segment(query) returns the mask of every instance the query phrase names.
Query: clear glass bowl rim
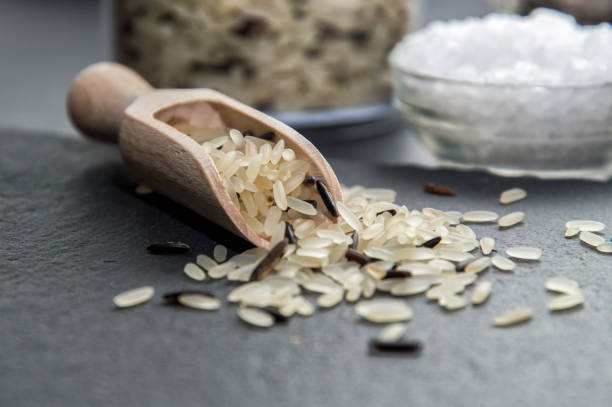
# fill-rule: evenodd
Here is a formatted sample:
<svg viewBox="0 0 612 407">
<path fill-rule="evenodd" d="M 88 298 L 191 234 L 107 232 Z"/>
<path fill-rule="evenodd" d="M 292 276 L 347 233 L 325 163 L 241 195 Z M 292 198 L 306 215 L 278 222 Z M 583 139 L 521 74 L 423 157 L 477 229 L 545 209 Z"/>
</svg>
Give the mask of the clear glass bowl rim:
<svg viewBox="0 0 612 407">
<path fill-rule="evenodd" d="M 421 81 L 430 82 L 435 82 L 444 83 L 449 85 L 466 86 L 470 86 L 476 88 L 484 88 L 497 89 L 506 88 L 520 90 L 526 90 L 530 89 L 543 88 L 554 91 L 555 90 L 563 91 L 572 90 L 601 90 L 605 88 L 612 89 L 612 81 L 590 84 L 562 85 L 515 83 L 503 83 L 481 82 L 476 82 L 431 75 L 415 71 L 408 70 L 399 66 L 394 62 L 394 58 L 389 57 L 389 63 L 393 72 L 397 72 L 404 76 L 408 76 Z"/>
</svg>

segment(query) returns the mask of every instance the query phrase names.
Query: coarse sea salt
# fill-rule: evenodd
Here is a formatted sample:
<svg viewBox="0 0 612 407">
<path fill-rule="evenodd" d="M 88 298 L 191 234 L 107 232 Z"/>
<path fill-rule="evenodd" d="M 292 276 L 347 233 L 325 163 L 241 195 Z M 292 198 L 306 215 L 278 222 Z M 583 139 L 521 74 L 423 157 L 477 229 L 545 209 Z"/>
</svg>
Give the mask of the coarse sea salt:
<svg viewBox="0 0 612 407">
<path fill-rule="evenodd" d="M 535 171 L 566 169 L 569 161 L 574 168 L 591 168 L 595 160 L 607 160 L 597 135 L 608 131 L 608 125 L 612 120 L 612 102 L 607 84 L 612 83 L 612 29 L 610 24 L 579 26 L 572 16 L 548 9 L 536 9 L 528 17 L 506 14 L 491 14 L 482 18 L 434 22 L 419 31 L 408 34 L 391 52 L 390 61 L 396 86 L 396 102 L 406 107 L 409 116 L 420 116 L 417 108 L 435 112 L 438 117 L 445 117 L 444 121 L 428 123 L 427 134 L 435 135 L 428 143 L 438 143 L 448 149 L 463 151 L 469 164 L 479 163 L 494 167 L 522 168 Z M 462 132 L 448 130 L 448 123 L 464 123 L 468 117 L 470 125 Z M 415 107 L 410 101 L 417 95 Z M 455 159 L 450 152 L 445 158 Z"/>
<path fill-rule="evenodd" d="M 572 16 L 548 9 L 536 9 L 528 17 L 506 14 L 490 14 L 483 18 L 471 18 L 432 23 L 421 30 L 407 35 L 392 51 L 391 58 L 394 63 L 408 71 L 456 80 L 492 84 L 533 84 L 558 86 L 600 84 L 612 80 L 612 29 L 608 23 L 595 26 L 579 26 Z"/>
</svg>

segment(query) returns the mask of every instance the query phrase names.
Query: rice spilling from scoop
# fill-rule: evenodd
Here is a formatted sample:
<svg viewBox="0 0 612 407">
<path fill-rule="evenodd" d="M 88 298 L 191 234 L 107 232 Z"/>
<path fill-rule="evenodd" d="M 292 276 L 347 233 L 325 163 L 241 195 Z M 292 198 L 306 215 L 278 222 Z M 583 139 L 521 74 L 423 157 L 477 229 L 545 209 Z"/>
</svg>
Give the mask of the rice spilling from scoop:
<svg viewBox="0 0 612 407">
<path fill-rule="evenodd" d="M 399 341 L 414 313 L 403 296 L 423 295 L 447 311 L 458 312 L 471 302 L 476 305 L 486 303 L 491 291 L 491 282 L 478 283 L 469 296 L 465 293 L 491 265 L 497 270 L 510 271 L 517 267 L 513 261 L 497 253 L 495 240 L 489 237 L 480 238 L 466 223 L 492 223 L 498 220 L 498 214 L 488 210 L 446 211 L 432 208 L 414 209 L 395 203 L 396 193 L 390 189 L 342 186 L 343 201 L 335 202 L 323 179 L 316 179 L 308 162 L 282 140 L 271 133 L 258 137 L 232 129 L 227 133 L 199 129 L 197 140 L 213 160 L 228 195 L 250 228 L 270 243 L 270 250 L 255 247 L 228 259 L 226 247 L 216 246 L 212 257 L 200 254 L 195 262 L 186 264 L 185 274 L 193 280 L 203 281 L 206 277 L 244 282 L 229 293 L 227 301 L 238 304 L 237 316 L 246 323 L 265 328 L 294 315 L 311 316 L 320 308 L 331 308 L 344 301 L 356 304 L 356 313 L 370 323 L 394 324 L 382 331 L 380 341 Z M 591 231 L 601 230 L 602 225 L 593 221 L 575 220 L 566 225 L 602 252 L 609 252 L 607 245 L 594 237 Z M 531 318 L 531 308 L 519 308 L 494 317 L 494 324 L 498 326 L 512 325 Z M 179 301 L 184 306 L 207 310 L 217 309 L 220 305 L 217 299 L 188 294 Z M 551 311 L 575 307 L 583 302 L 582 292 L 564 293 L 549 303 Z M 520 260 L 537 261 L 543 252 L 537 247 L 505 247 L 507 256 Z M 507 227 L 523 221 L 524 213 L 514 212 L 499 219 L 499 226 Z M 571 284 L 559 279 L 548 281 L 547 289 L 565 287 Z M 521 194 L 508 192 L 502 201 L 509 203 L 525 197 Z M 378 291 L 384 295 L 373 298 Z M 483 256 L 474 256 L 480 250 Z"/>
</svg>

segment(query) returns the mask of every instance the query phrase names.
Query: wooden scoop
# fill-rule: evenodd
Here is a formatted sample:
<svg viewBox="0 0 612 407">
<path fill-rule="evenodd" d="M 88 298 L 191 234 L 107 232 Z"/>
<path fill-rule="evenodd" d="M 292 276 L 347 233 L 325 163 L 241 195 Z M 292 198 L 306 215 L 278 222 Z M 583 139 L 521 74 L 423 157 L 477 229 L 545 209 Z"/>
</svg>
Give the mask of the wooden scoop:
<svg viewBox="0 0 612 407">
<path fill-rule="evenodd" d="M 70 86 L 67 97 L 67 110 L 72 122 L 84 135 L 99 140 L 118 143 L 125 165 L 141 182 L 260 247 L 269 248 L 269 243 L 248 226 L 238 209 L 232 202 L 211 157 L 198 142 L 178 129 L 186 127 L 220 129 L 235 128 L 244 132 L 249 131 L 257 136 L 272 131 L 295 151 L 297 157 L 311 164 L 311 175 L 325 182 L 335 200 L 342 200 L 339 183 L 329 164 L 317 149 L 295 130 L 263 113 L 218 92 L 208 89 L 180 89 L 155 90 L 137 73 L 117 63 L 101 62 L 90 66 L 78 74 Z"/>
</svg>

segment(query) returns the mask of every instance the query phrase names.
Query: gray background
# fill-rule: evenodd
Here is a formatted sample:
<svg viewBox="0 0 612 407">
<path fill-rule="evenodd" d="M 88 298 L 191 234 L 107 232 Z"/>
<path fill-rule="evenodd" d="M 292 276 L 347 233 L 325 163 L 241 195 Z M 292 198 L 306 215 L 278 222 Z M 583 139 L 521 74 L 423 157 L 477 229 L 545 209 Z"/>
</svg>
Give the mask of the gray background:
<svg viewBox="0 0 612 407">
<path fill-rule="evenodd" d="M 210 314 L 162 305 L 160 294 L 176 289 L 204 287 L 223 297 L 233 286 L 226 281 L 194 283 L 182 275 L 182 266 L 199 252 L 210 253 L 216 241 L 240 251 L 246 244 L 160 196 L 139 197 L 132 194 L 133 182 L 123 170 L 115 147 L 80 141 L 65 119 L 63 97 L 70 80 L 82 67 L 101 58 L 106 47 L 98 35 L 98 6 L 95 2 L 63 1 L 4 1 L 0 9 L 0 153 L 0 352 L 0 406 L 97 406 L 244 406 L 381 406 L 404 405 L 427 406 L 574 406 L 578 404 L 607 407 L 612 401 L 612 358 L 607 347 L 611 332 L 611 259 L 563 235 L 563 221 L 580 216 L 611 224 L 610 183 L 499 178 L 476 172 L 431 171 L 395 165 L 364 165 L 360 152 L 369 151 L 367 159 L 378 161 L 383 152 L 396 164 L 410 154 L 420 159 L 419 149 L 407 137 L 391 135 L 353 145 L 347 150 L 342 144 L 322 147 L 342 182 L 389 187 L 399 191 L 398 200 L 413 208 L 524 210 L 528 213 L 524 225 L 502 232 L 494 226 L 476 226 L 477 233 L 497 238 L 500 249 L 517 244 L 535 245 L 545 250 L 541 262 L 520 264 L 514 274 L 487 271 L 482 278 L 492 281 L 494 293 L 485 305 L 447 313 L 421 296 L 407 299 L 416 312 L 407 336 L 424 341 L 425 351 L 418 357 L 369 355 L 365 344 L 380 328 L 358 321 L 352 306 L 342 305 L 267 331 L 250 328 L 238 321 L 232 305 Z M 584 308 L 557 314 L 546 311 L 545 278 L 561 274 L 580 281 L 587 301 Z M 426 0 L 423 13 L 428 18 L 484 13 L 482 1 Z M 149 303 L 131 310 L 115 311 L 110 299 L 121 290 L 147 284 L 154 285 L 158 295 Z M 497 313 L 518 305 L 531 305 L 536 312 L 532 322 L 509 329 L 493 329 L 490 318 Z M 194 254 L 182 256 L 153 256 L 144 247 L 157 240 L 183 240 L 194 246 Z M 506 209 L 497 204 L 498 192 L 518 184 L 528 190 L 529 198 Z M 459 191 L 454 199 L 423 194 L 421 187 L 429 181 L 450 185 Z M 297 334 L 302 344 L 291 341 Z"/>
<path fill-rule="evenodd" d="M 45 135 L 51 133 L 72 137 L 76 136 L 65 115 L 64 104 L 65 94 L 70 82 L 79 71 L 89 64 L 106 59 L 110 54 L 108 27 L 103 24 L 109 20 L 107 12 L 111 0 L 96 1 L 76 0 L 4 0 L 0 6 L 0 49 L 2 53 L 2 62 L 0 68 L 0 127 L 43 130 Z M 373 151 L 369 159 L 375 161 L 434 166 L 437 162 L 409 130 L 382 135 L 376 140 L 362 140 L 356 151 Z M 487 12 L 487 0 L 419 0 L 419 26 L 434 20 L 483 14 Z M 332 134 L 329 141 L 334 142 Z"/>
</svg>

